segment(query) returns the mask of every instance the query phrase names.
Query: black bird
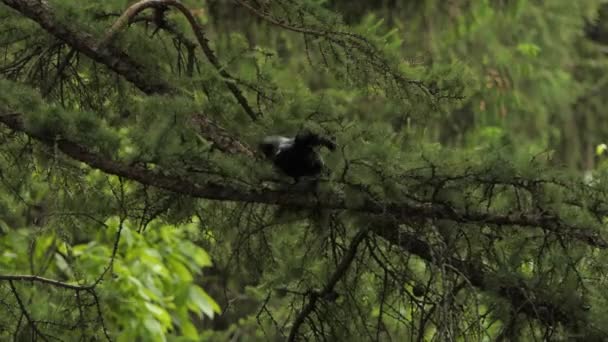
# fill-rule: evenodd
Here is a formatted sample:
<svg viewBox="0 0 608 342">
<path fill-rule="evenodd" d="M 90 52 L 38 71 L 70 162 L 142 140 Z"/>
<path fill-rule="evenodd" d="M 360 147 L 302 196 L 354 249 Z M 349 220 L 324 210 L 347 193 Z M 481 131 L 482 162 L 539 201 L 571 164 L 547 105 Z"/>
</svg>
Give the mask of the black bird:
<svg viewBox="0 0 608 342">
<path fill-rule="evenodd" d="M 298 133 L 295 137 L 290 138 L 282 136 L 266 136 L 260 144 L 260 148 L 266 157 L 270 159 L 279 170 L 288 176 L 292 177 L 297 184 L 300 177 L 316 177 L 321 173 L 324 167 L 324 163 L 319 153 L 315 149 L 316 146 L 323 146 L 333 151 L 336 147 L 336 143 L 330 139 L 307 131 Z"/>
</svg>

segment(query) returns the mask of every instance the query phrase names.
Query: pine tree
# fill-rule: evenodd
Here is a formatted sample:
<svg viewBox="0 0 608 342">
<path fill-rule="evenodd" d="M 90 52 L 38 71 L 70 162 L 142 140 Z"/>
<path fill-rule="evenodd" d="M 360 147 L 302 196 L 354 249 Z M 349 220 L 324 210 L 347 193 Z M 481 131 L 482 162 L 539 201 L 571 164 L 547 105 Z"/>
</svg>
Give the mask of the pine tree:
<svg viewBox="0 0 608 342">
<path fill-rule="evenodd" d="M 355 1 L 191 1 L 163 0 L 82 2 L 71 1 L 1 0 L 0 13 L 0 339 L 215 340 L 499 340 L 564 339 L 601 340 L 606 338 L 604 286 L 605 215 L 608 208 L 605 172 L 594 153 L 603 136 L 605 54 L 601 47 L 601 1 Z M 322 151 L 327 170 L 314 182 L 291 183 L 256 148 L 265 135 L 293 136 L 302 130 L 333 137 L 339 146 L 334 152 Z M 593 170 L 591 180 L 583 180 L 582 170 Z"/>
</svg>

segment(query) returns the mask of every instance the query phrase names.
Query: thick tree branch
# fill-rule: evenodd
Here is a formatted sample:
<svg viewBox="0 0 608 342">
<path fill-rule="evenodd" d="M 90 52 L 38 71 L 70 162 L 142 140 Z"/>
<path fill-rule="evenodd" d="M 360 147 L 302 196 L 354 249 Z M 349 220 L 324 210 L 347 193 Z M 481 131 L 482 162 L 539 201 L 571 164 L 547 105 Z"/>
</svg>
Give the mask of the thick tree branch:
<svg viewBox="0 0 608 342">
<path fill-rule="evenodd" d="M 143 66 L 133 60 L 126 54 L 110 46 L 99 49 L 99 45 L 96 41 L 93 36 L 81 30 L 75 30 L 65 25 L 57 19 L 46 1 L 32 0 L 2 0 L 3 3 L 38 23 L 42 28 L 54 36 L 63 41 L 93 60 L 106 66 L 113 71 L 122 76 L 137 87 L 146 94 L 168 94 L 176 91 L 166 81 L 153 77 L 151 73 L 147 73 Z"/>
<path fill-rule="evenodd" d="M 150 170 L 141 166 L 124 164 L 93 152 L 78 144 L 47 131 L 43 133 L 29 130 L 24 126 L 20 115 L 14 114 L 10 110 L 0 107 L 0 122 L 15 131 L 22 132 L 33 138 L 58 149 L 70 157 L 107 173 L 123 177 L 145 184 L 189 196 L 214 200 L 233 201 L 279 205 L 286 207 L 309 208 L 322 207 L 329 210 L 348 210 L 385 216 L 390 215 L 407 223 L 417 219 L 443 219 L 459 223 L 508 227 L 514 226 L 543 229 L 565 237 L 578 240 L 593 247 L 606 248 L 608 244 L 598 233 L 592 230 L 569 225 L 558 217 L 548 216 L 543 213 L 518 213 L 505 215 L 492 213 L 469 211 L 460 211 L 433 203 L 380 203 L 368 198 L 355 205 L 348 205 L 344 194 L 334 193 L 321 203 L 314 195 L 291 191 L 262 189 L 261 187 L 245 188 L 208 181 L 194 182 L 184 177 L 169 175 L 159 170 Z"/>
</svg>

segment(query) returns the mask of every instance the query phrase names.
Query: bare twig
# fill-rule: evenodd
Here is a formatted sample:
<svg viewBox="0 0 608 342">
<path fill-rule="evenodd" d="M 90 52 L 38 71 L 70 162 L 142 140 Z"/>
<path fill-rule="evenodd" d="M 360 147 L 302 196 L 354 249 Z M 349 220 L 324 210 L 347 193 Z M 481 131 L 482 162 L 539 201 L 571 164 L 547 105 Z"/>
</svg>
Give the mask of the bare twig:
<svg viewBox="0 0 608 342">
<path fill-rule="evenodd" d="M 9 285 L 14 296 L 19 306 L 22 313 L 25 317 L 35 334 L 34 337 L 39 336 L 42 340 L 47 341 L 48 341 L 47 337 L 39 330 L 36 323 L 32 318 L 29 313 L 27 309 L 24 305 L 14 285 L 12 280 L 10 280 Z"/>
<path fill-rule="evenodd" d="M 117 252 L 120 239 L 122 230 L 124 226 L 122 220 L 121 221 L 118 228 L 113 246 L 112 254 L 111 254 L 109 263 L 108 264 L 93 284 L 88 287 L 90 289 L 96 287 L 103 279 L 106 273 L 112 268 Z"/>
<path fill-rule="evenodd" d="M 76 49 L 72 48 L 71 48 L 67 55 L 64 57 L 62 61 L 57 67 L 56 73 L 52 80 L 47 84 L 41 92 L 44 98 L 45 97 L 51 92 L 51 91 L 56 82 L 60 79 L 62 75 L 65 68 L 69 65 L 72 58 L 76 53 Z"/>
<path fill-rule="evenodd" d="M 104 320 L 100 302 L 97 293 L 93 290 L 88 290 L 89 293 L 93 298 L 97 312 L 98 319 L 103 331 L 107 341 L 112 341 L 109 335 L 109 333 Z"/>
</svg>

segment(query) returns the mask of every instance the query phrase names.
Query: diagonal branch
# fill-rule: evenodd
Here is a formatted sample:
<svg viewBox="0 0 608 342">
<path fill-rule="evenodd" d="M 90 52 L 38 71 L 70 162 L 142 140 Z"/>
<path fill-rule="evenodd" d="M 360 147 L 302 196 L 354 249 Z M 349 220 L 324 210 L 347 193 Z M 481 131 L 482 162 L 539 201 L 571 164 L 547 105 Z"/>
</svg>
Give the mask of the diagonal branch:
<svg viewBox="0 0 608 342">
<path fill-rule="evenodd" d="M 132 59 L 126 54 L 110 46 L 100 49 L 98 47 L 99 45 L 92 35 L 81 30 L 76 30 L 65 25 L 55 17 L 55 14 L 46 1 L 32 0 L 2 0 L 3 3 L 19 12 L 37 23 L 45 30 L 54 36 L 63 41 L 93 60 L 106 66 L 113 71 L 122 76 L 146 94 L 167 94 L 176 92 L 176 90 L 165 81 L 158 78 L 152 77 L 151 73 L 147 73 L 143 66 Z"/>
<path fill-rule="evenodd" d="M 355 258 L 359 244 L 364 240 L 367 235 L 368 229 L 362 229 L 353 237 L 345 254 L 330 278 L 321 291 L 311 291 L 309 295 L 309 301 L 296 318 L 292 326 L 288 339 L 288 341 L 295 341 L 297 337 L 299 329 L 306 319 L 312 312 L 315 308 L 319 298 L 323 298 L 332 294 L 337 283 L 345 276 L 348 269 Z"/>
<path fill-rule="evenodd" d="M 46 2 L 42 2 L 38 0 L 0 0 L 3 3 L 36 22 L 49 33 L 68 44 L 74 49 L 108 68 L 124 78 L 147 95 L 156 94 L 169 95 L 179 93 L 179 90 L 164 80 L 157 77 L 157 73 L 151 72 L 120 50 L 110 45 L 100 48 L 100 44 L 92 35 L 81 30 L 75 30 L 58 20 L 53 11 Z M 237 139 L 219 124 L 202 114 L 195 114 L 193 119 L 200 127 L 206 138 L 217 146 L 220 151 L 227 153 L 239 153 L 249 156 L 255 155 L 245 144 Z"/>
<path fill-rule="evenodd" d="M 254 122 L 258 118 L 258 114 L 251 107 L 239 88 L 234 83 L 234 79 L 221 64 L 211 47 L 202 27 L 202 26 L 192 12 L 183 4 L 177 0 L 142 0 L 128 7 L 120 17 L 115 22 L 102 40 L 99 46 L 102 47 L 109 46 L 114 39 L 123 28 L 131 22 L 136 15 L 148 8 L 154 8 L 160 11 L 168 6 L 177 8 L 186 18 L 192 29 L 207 59 L 224 79 L 225 84 L 237 101 Z"/>
</svg>

